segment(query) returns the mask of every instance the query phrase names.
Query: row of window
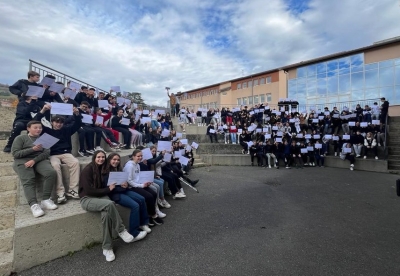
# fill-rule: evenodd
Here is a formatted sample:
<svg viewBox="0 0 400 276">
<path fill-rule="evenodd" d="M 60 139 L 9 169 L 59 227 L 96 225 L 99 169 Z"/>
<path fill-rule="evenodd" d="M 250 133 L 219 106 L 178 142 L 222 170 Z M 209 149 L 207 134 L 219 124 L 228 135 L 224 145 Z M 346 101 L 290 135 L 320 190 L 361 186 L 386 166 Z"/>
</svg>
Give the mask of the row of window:
<svg viewBox="0 0 400 276">
<path fill-rule="evenodd" d="M 246 82 L 240 83 L 237 84 L 237 89 L 244 89 L 249 87 L 249 88 L 253 86 L 261 85 L 271 83 L 271 77 L 269 76 L 265 78 L 255 79 L 251 80 Z"/>
<path fill-rule="evenodd" d="M 240 98 L 237 98 L 237 104 L 238 106 L 243 105 L 249 105 L 262 103 L 266 102 L 270 102 L 272 101 L 272 97 L 271 93 L 266 93 L 268 94 L 264 94 L 252 96 Z"/>
<path fill-rule="evenodd" d="M 211 89 L 209 90 L 204 91 L 200 92 L 194 93 L 187 94 L 189 93 L 184 93 L 181 97 L 182 100 L 193 99 L 197 98 L 201 98 L 203 96 L 207 96 L 217 94 L 219 90 L 217 89 Z"/>
</svg>

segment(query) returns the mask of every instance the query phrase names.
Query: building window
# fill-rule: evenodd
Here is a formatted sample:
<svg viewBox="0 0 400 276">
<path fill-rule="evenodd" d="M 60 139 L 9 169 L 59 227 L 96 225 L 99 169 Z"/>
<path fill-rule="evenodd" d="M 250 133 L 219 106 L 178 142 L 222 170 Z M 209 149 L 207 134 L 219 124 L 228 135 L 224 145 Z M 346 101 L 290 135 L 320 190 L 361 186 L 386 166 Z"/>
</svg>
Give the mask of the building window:
<svg viewBox="0 0 400 276">
<path fill-rule="evenodd" d="M 266 83 L 271 83 L 271 77 L 269 76 L 270 77 L 266 77 Z"/>
<path fill-rule="evenodd" d="M 265 101 L 265 95 L 263 94 L 261 95 L 260 96 L 260 103 L 264 103 Z"/>
<path fill-rule="evenodd" d="M 267 102 L 271 102 L 272 101 L 272 97 L 271 93 L 267 93 L 266 96 L 266 100 Z"/>
<path fill-rule="evenodd" d="M 243 105 L 247 105 L 247 97 L 243 97 L 245 98 L 242 98 L 242 103 Z"/>
<path fill-rule="evenodd" d="M 253 80 L 253 86 L 257 86 L 259 81 L 260 80 L 257 79 Z"/>
<path fill-rule="evenodd" d="M 251 96 L 248 97 L 248 102 L 249 104 L 253 104 L 253 97 Z"/>
<path fill-rule="evenodd" d="M 239 105 L 239 107 L 242 103 L 242 99 L 241 98 L 237 98 L 237 105 Z"/>
<path fill-rule="evenodd" d="M 254 97 L 254 104 L 258 104 L 259 102 L 259 96 L 257 95 L 255 96 Z"/>
<path fill-rule="evenodd" d="M 250 88 L 252 85 L 252 81 L 248 81 L 248 87 Z"/>
<path fill-rule="evenodd" d="M 247 83 L 245 81 L 242 85 L 243 88 L 247 88 Z"/>
<path fill-rule="evenodd" d="M 260 81 L 260 85 L 265 84 L 265 78 L 261 78 Z"/>
<path fill-rule="evenodd" d="M 241 89 L 242 87 L 241 83 L 238 83 L 237 85 L 237 89 Z"/>
</svg>

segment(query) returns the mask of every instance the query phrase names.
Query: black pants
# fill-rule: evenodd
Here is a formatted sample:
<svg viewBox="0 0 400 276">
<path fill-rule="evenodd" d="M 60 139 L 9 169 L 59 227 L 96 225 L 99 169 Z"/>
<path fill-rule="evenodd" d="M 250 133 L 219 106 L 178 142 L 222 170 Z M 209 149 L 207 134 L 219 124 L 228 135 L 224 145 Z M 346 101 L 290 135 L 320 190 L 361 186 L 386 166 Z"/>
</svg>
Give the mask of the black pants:
<svg viewBox="0 0 400 276">
<path fill-rule="evenodd" d="M 368 152 L 371 151 L 374 153 L 374 156 L 377 156 L 377 147 L 375 146 L 376 147 L 366 148 L 368 147 L 363 147 L 364 149 L 364 156 L 368 156 Z"/>
<path fill-rule="evenodd" d="M 244 142 L 240 142 L 241 147 L 242 145 L 243 150 L 247 151 L 248 149 L 248 144 Z"/>
<path fill-rule="evenodd" d="M 103 134 L 103 131 L 104 129 L 100 127 L 96 126 L 92 127 L 96 135 L 95 142 L 95 146 L 98 147 L 99 147 L 101 142 L 101 138 L 106 139 L 105 134 Z"/>
<path fill-rule="evenodd" d="M 178 116 L 180 109 L 180 105 L 181 104 L 177 103 L 175 105 L 175 115 Z"/>
<path fill-rule="evenodd" d="M 126 144 L 126 147 L 127 149 L 130 148 L 131 138 L 132 134 L 131 133 L 128 129 L 120 127 L 113 127 L 113 129 L 119 132 L 121 132 L 124 138 L 124 144 Z"/>
<path fill-rule="evenodd" d="M 79 130 L 78 128 L 78 132 L 80 147 L 80 151 L 85 151 L 85 137 L 86 139 L 86 143 L 87 147 L 89 150 L 93 150 L 94 148 L 94 134 L 95 132 L 92 127 L 86 125 L 82 125 L 82 126 Z"/>
<path fill-rule="evenodd" d="M 283 160 L 283 161 L 286 167 L 287 163 L 285 160 L 285 156 L 284 153 L 280 152 L 282 153 L 278 153 L 274 154 L 276 155 L 277 166 L 279 166 L 279 160 Z"/>
<path fill-rule="evenodd" d="M 213 136 L 215 139 L 216 143 L 218 143 L 217 134 L 215 133 L 211 133 L 207 134 L 209 135 L 211 143 L 213 143 Z"/>
<path fill-rule="evenodd" d="M 24 121 L 18 120 L 20 121 L 14 121 L 13 126 L 13 128 L 10 136 L 7 142 L 6 147 L 11 147 L 14 140 L 17 136 L 21 134 L 22 131 L 27 129 L 27 125 L 28 121 Z"/>
<path fill-rule="evenodd" d="M 147 209 L 149 216 L 153 216 L 156 214 L 155 203 L 156 205 L 157 196 L 156 192 L 155 192 L 151 189 L 148 187 L 144 188 L 129 188 L 133 191 L 144 197 L 146 202 Z"/>
<path fill-rule="evenodd" d="M 179 180 L 179 177 L 175 174 L 171 172 L 166 169 L 167 170 L 163 170 L 162 173 L 161 178 L 165 180 L 168 184 L 168 186 L 170 190 L 173 195 L 177 193 L 179 189 L 183 188 L 182 187 Z"/>
</svg>

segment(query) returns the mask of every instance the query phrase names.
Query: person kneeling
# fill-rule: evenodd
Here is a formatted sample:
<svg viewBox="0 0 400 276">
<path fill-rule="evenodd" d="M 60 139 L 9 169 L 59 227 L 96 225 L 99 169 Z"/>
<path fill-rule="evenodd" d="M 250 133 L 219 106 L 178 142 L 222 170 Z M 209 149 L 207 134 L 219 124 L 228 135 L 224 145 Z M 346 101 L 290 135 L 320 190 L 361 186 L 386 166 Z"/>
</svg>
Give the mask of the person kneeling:
<svg viewBox="0 0 400 276">
<path fill-rule="evenodd" d="M 34 217 L 39 217 L 44 215 L 43 209 L 53 210 L 58 208 L 50 198 L 54 183 L 56 183 L 57 177 L 56 172 L 51 165 L 49 159 L 50 153 L 50 149 L 43 149 L 42 145 L 34 145 L 34 143 L 40 135 L 42 131 L 42 124 L 38 121 L 30 121 L 27 125 L 28 134 L 25 134 L 17 136 L 12 145 L 11 151 L 14 158 L 13 168 L 19 177 L 27 200 Z M 41 206 L 37 203 L 36 192 L 36 173 L 44 177 L 43 188 L 43 200 L 41 202 Z"/>
<path fill-rule="evenodd" d="M 81 172 L 79 183 L 79 193 L 81 206 L 84 210 L 94 212 L 101 212 L 101 216 L 103 237 L 102 246 L 103 250 L 103 254 L 108 262 L 115 260 L 115 256 L 112 248 L 113 232 L 117 232 L 120 238 L 127 243 L 134 241 L 134 238 L 126 229 L 119 214 L 114 202 L 109 199 L 108 194 L 115 189 L 116 185 L 114 184 L 107 187 L 103 187 L 103 184 L 101 172 L 105 165 L 106 155 L 103 151 L 95 151 L 91 162 Z"/>
</svg>

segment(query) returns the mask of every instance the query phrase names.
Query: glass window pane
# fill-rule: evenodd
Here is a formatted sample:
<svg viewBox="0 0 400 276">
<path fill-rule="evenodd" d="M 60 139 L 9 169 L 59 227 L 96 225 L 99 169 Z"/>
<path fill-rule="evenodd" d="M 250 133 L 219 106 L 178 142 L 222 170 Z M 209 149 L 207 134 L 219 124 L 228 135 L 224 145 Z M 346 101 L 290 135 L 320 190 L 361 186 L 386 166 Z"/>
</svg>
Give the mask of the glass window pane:
<svg viewBox="0 0 400 276">
<path fill-rule="evenodd" d="M 396 66 L 395 69 L 395 84 L 400 85 L 400 66 Z"/>
<path fill-rule="evenodd" d="M 355 73 L 351 74 L 351 88 L 352 90 L 356 90 L 363 89 L 364 87 L 364 76 L 363 72 L 358 72 L 360 73 Z"/>
<path fill-rule="evenodd" d="M 343 58 L 339 59 L 339 75 L 349 74 L 350 72 L 350 58 L 348 57 Z"/>
<path fill-rule="evenodd" d="M 368 88 L 378 87 L 379 83 L 378 72 L 378 70 L 377 69 L 373 70 L 365 71 L 365 87 Z"/>
<path fill-rule="evenodd" d="M 266 83 L 271 83 L 271 77 L 266 77 Z"/>
<path fill-rule="evenodd" d="M 364 90 L 354 90 L 356 91 L 352 91 L 351 97 L 352 95 L 352 101 L 364 100 Z"/>
<path fill-rule="evenodd" d="M 243 88 L 247 88 L 247 83 L 245 81 L 242 85 Z"/>
<path fill-rule="evenodd" d="M 376 87 L 375 89 L 369 89 L 365 90 L 364 95 L 365 99 L 374 99 L 379 98 L 379 91 Z"/>
<path fill-rule="evenodd" d="M 333 76 L 338 74 L 338 64 L 337 60 L 332 60 L 327 63 L 327 72 L 328 76 Z"/>
<path fill-rule="evenodd" d="M 326 73 L 321 73 L 323 74 L 318 74 L 317 77 L 318 79 L 325 78 L 326 78 Z"/>
<path fill-rule="evenodd" d="M 369 64 L 365 64 L 364 66 L 365 70 L 370 70 L 377 69 L 378 67 L 378 63 L 373 63 Z"/>
<path fill-rule="evenodd" d="M 350 95 L 339 95 L 339 102 L 341 102 L 341 103 L 350 101 Z"/>
<path fill-rule="evenodd" d="M 302 78 L 307 76 L 307 74 L 306 67 L 299 67 L 301 68 L 297 68 L 297 78 Z"/>
<path fill-rule="evenodd" d="M 329 95 L 337 95 L 338 89 L 338 76 L 332 76 L 327 78 L 327 90 Z"/>
<path fill-rule="evenodd" d="M 350 75 L 340 75 L 339 78 L 339 92 L 346 92 L 350 90 Z"/>
<path fill-rule="evenodd" d="M 258 95 L 256 96 L 254 96 L 254 104 L 258 104 L 259 103 L 259 99 Z"/>
<path fill-rule="evenodd" d="M 237 89 L 241 89 L 241 83 L 238 83 L 237 85 Z"/>
<path fill-rule="evenodd" d="M 265 78 L 261 78 L 260 80 L 260 84 L 265 84 Z"/>
<path fill-rule="evenodd" d="M 393 66 L 394 62 L 394 60 L 385 60 L 387 61 L 383 61 L 379 62 L 379 68 L 384 68 L 388 67 Z"/>
<path fill-rule="evenodd" d="M 258 81 L 260 80 L 256 79 L 254 81 L 254 86 L 258 85 Z"/>
<path fill-rule="evenodd" d="M 263 94 L 264 95 L 260 95 L 260 101 L 261 103 L 265 102 L 265 95 Z"/>
<path fill-rule="evenodd" d="M 267 102 L 271 102 L 272 100 L 272 96 L 269 92 L 267 95 L 266 93 L 267 98 Z"/>
<path fill-rule="evenodd" d="M 364 56 L 362 52 L 361 54 L 354 55 L 350 57 L 351 61 L 351 71 L 354 72 L 358 72 L 363 71 L 364 60 Z"/>
<path fill-rule="evenodd" d="M 306 97 L 306 83 L 301 83 L 297 85 L 297 93 L 298 97 Z"/>
<path fill-rule="evenodd" d="M 247 98 L 242 98 L 242 101 L 243 105 L 247 105 Z"/>
<path fill-rule="evenodd" d="M 288 81 L 288 91 L 296 92 L 296 85 L 297 81 L 296 79 L 292 79 Z"/>
<path fill-rule="evenodd" d="M 248 87 L 250 88 L 252 85 L 252 81 L 248 81 Z"/>
<path fill-rule="evenodd" d="M 307 67 L 307 75 L 308 77 L 312 77 L 316 75 L 316 65 L 310 65 L 308 66 Z"/>
<path fill-rule="evenodd" d="M 308 79 L 307 84 L 307 97 L 314 96 L 316 96 L 316 79 Z"/>
<path fill-rule="evenodd" d="M 393 96 L 393 86 L 389 87 L 386 87 L 380 88 L 380 97 L 385 97 L 386 100 L 390 102 L 394 99 Z"/>
<path fill-rule="evenodd" d="M 395 65 L 400 65 L 400 58 L 396 59 L 394 61 Z"/>
<path fill-rule="evenodd" d="M 379 77 L 380 81 L 379 83 L 381 87 L 390 85 L 393 86 L 394 82 L 394 72 L 393 67 L 388 67 L 384 68 L 380 68 L 379 71 Z"/>
<path fill-rule="evenodd" d="M 237 105 L 241 105 L 242 104 L 242 100 L 243 99 L 239 98 L 237 100 Z"/>
<path fill-rule="evenodd" d="M 316 65 L 317 67 L 317 74 L 325 74 L 327 69 L 326 67 L 326 65 L 327 67 L 326 62 L 322 62 L 324 63 L 320 63 Z"/>
<path fill-rule="evenodd" d="M 395 89 L 395 93 L 394 98 L 389 102 L 392 104 L 394 104 L 399 105 L 400 103 L 400 86 L 396 86 Z"/>
<path fill-rule="evenodd" d="M 248 102 L 249 104 L 253 104 L 253 97 L 249 96 L 248 98 Z"/>
<path fill-rule="evenodd" d="M 327 92 L 327 85 L 325 77 L 324 79 L 318 79 L 317 82 L 317 92 L 319 96 L 326 96 Z"/>
</svg>

